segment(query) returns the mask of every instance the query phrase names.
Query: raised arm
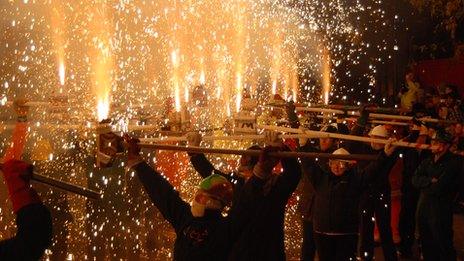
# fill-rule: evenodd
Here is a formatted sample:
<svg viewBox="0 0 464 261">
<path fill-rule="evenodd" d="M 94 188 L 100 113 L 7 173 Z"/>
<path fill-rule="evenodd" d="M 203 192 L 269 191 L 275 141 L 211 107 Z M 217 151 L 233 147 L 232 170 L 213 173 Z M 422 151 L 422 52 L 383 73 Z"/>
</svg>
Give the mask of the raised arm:
<svg viewBox="0 0 464 261">
<path fill-rule="evenodd" d="M 311 158 L 301 158 L 301 166 L 302 174 L 308 178 L 308 179 L 315 189 L 319 186 L 320 182 L 321 181 L 324 174 L 322 170 L 319 165 L 315 162 L 315 160 Z M 312 151 L 310 147 L 306 146 L 302 148 L 302 151 L 308 152 Z"/>
<path fill-rule="evenodd" d="M 201 153 L 188 153 L 189 157 L 190 157 L 190 161 L 195 170 L 199 173 L 202 178 L 205 178 L 214 173 L 224 176 L 224 177 L 229 178 L 228 176 L 221 172 L 216 169 L 206 157 L 205 154 Z M 193 146 L 197 147 L 200 146 L 202 139 L 202 135 L 197 132 L 189 132 L 186 136 L 188 143 L 189 146 Z"/>
<path fill-rule="evenodd" d="M 390 139 L 383 149 L 379 154 L 377 159 L 371 162 L 366 166 L 358 170 L 358 176 L 361 186 L 365 186 L 372 183 L 379 178 L 381 178 L 378 173 L 383 173 L 383 175 L 389 175 L 389 172 L 379 171 L 384 168 L 391 169 L 391 166 L 396 163 L 397 158 L 396 147 L 391 145 L 396 139 Z"/>
<path fill-rule="evenodd" d="M 217 170 L 206 157 L 205 154 L 199 153 L 189 153 L 190 161 L 195 170 L 199 173 L 202 178 L 205 178 L 214 173 L 227 177 L 225 174 Z"/>
<path fill-rule="evenodd" d="M 132 167 L 142 184 L 146 192 L 154 204 L 162 214 L 165 219 L 174 227 L 177 232 L 185 220 L 189 219 L 191 216 L 190 205 L 181 199 L 178 192 L 175 190 L 169 182 L 145 162 L 141 162 Z"/>
<path fill-rule="evenodd" d="M 178 232 L 186 220 L 190 219 L 192 216 L 190 209 L 190 205 L 180 198 L 179 194 L 167 180 L 140 158 L 139 154 L 140 150 L 137 139 L 131 139 L 126 136 L 125 138 L 128 145 L 128 157 L 127 168 L 134 170 L 151 200 L 161 213 L 163 216 L 174 228 Z"/>
<path fill-rule="evenodd" d="M 287 200 L 290 196 L 295 190 L 298 185 L 299 181 L 300 181 L 302 172 L 300 164 L 298 162 L 297 158 L 282 158 L 281 161 L 283 172 L 279 176 L 275 185 L 278 192 L 282 199 Z M 284 150 L 290 150 L 286 146 Z"/>
</svg>

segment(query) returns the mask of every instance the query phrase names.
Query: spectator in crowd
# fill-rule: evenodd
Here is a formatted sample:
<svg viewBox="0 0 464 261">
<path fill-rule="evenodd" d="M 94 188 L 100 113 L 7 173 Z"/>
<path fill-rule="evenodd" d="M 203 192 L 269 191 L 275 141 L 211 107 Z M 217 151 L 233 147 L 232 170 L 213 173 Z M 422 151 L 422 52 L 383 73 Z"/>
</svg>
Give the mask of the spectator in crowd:
<svg viewBox="0 0 464 261">
<path fill-rule="evenodd" d="M 405 79 L 405 86 L 400 92 L 399 97 L 401 101 L 401 108 L 408 110 L 412 108 L 413 104 L 416 103 L 421 102 L 423 97 L 423 91 L 420 87 L 420 85 L 416 80 L 414 74 L 412 70 L 408 70 L 406 74 Z"/>
<path fill-rule="evenodd" d="M 412 184 L 420 190 L 420 195 L 417 210 L 417 223 L 424 260 L 456 260 L 456 253 L 453 244 L 453 203 L 456 195 L 459 175 L 461 168 L 461 162 L 459 157 L 451 153 L 450 149 L 453 139 L 451 135 L 443 130 L 437 130 L 432 139 L 431 145 L 437 146 L 431 151 L 433 155 L 421 162 L 412 179 Z"/>
</svg>

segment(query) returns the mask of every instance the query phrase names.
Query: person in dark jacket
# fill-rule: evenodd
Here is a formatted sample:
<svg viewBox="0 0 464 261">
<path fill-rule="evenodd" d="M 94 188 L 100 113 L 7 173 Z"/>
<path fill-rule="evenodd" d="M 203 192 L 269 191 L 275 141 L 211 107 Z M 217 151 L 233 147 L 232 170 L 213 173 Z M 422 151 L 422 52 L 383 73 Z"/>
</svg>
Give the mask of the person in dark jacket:
<svg viewBox="0 0 464 261">
<path fill-rule="evenodd" d="M 270 173 L 261 171 L 262 166 L 256 158 L 252 157 L 242 157 L 240 162 L 239 173 L 246 173 L 244 174 L 238 174 L 226 175 L 217 171 L 203 154 L 191 155 L 191 161 L 196 169 L 202 176 L 214 172 L 225 176 L 234 183 L 234 198 L 241 198 L 242 189 L 244 185 L 251 177 L 248 173 L 252 172 L 252 176 L 258 176 L 262 179 L 266 180 L 262 191 L 263 199 L 262 203 L 256 206 L 255 212 L 254 216 L 245 227 L 243 232 L 234 245 L 228 260 L 285 260 L 284 231 L 285 208 L 288 200 L 295 189 L 301 177 L 301 168 L 296 158 L 287 158 L 280 160 L 283 170 L 281 174 L 265 175 Z M 277 137 L 277 133 L 271 132 L 265 132 L 265 143 L 275 148 L 287 149 Z M 193 145 L 198 146 L 199 143 L 191 140 Z M 260 147 L 251 147 L 250 149 L 257 149 Z M 232 206 L 237 203 L 233 202 Z"/>
<path fill-rule="evenodd" d="M 5 162 L 2 168 L 4 179 L 8 188 L 9 196 L 12 203 L 14 213 L 16 214 L 17 234 L 12 238 L 0 242 L 0 260 L 39 260 L 42 256 L 47 248 L 51 245 L 52 233 L 52 219 L 49 211 L 42 203 L 36 192 L 30 185 L 30 181 L 32 174 L 32 166 L 22 161 L 16 160 L 10 160 Z"/>
<path fill-rule="evenodd" d="M 312 215 L 312 210 L 314 202 L 315 192 L 313 187 L 307 176 L 305 175 L 301 177 L 299 188 L 301 192 L 301 196 L 298 207 L 303 217 L 303 241 L 301 251 L 301 260 L 306 261 L 311 261 L 315 259 L 316 249 L 316 244 L 314 238 Z M 338 148 L 338 140 L 331 138 L 323 137 L 325 138 L 313 139 L 300 139 L 299 144 L 300 145 L 299 150 L 305 152 L 333 153 Z M 286 106 L 288 120 L 292 128 L 300 128 L 300 123 L 297 117 L 294 104 L 291 102 Z M 344 129 L 344 126 L 340 124 L 324 125 L 320 130 L 321 131 L 332 133 L 338 133 L 340 129 Z M 328 171 L 328 158 L 320 158 L 317 162 L 320 167 Z"/>
<path fill-rule="evenodd" d="M 238 199 L 241 191 L 245 183 L 253 174 L 253 170 L 254 166 L 258 163 L 258 157 L 256 156 L 242 155 L 240 159 L 239 164 L 237 171 L 226 174 L 215 168 L 203 153 L 188 153 L 192 165 L 199 175 L 203 178 L 205 178 L 212 174 L 217 174 L 222 176 L 229 180 L 233 184 L 234 188 L 234 194 L 232 202 L 232 206 Z M 187 136 L 188 145 L 197 147 L 200 146 L 202 139 L 201 134 L 194 132 L 189 132 Z M 248 150 L 261 150 L 261 147 L 257 145 L 254 145 L 250 147 L 249 146 Z"/>
<path fill-rule="evenodd" d="M 403 156 L 403 166 L 401 192 L 401 208 L 399 216 L 399 222 L 398 227 L 401 240 L 399 247 L 399 251 L 402 258 L 410 258 L 413 256 L 412 247 L 415 241 L 416 219 L 415 215 L 416 213 L 416 209 L 419 197 L 419 190 L 412 185 L 412 177 L 421 162 L 430 156 L 430 150 L 424 150 L 412 148 L 402 148 L 401 152 Z M 415 142 L 420 144 L 424 144 L 428 143 L 428 132 L 426 127 L 416 123 L 411 130 L 408 137 L 406 139 L 407 142 Z"/>
<path fill-rule="evenodd" d="M 303 171 L 308 177 L 313 185 L 316 194 L 313 212 L 313 218 L 315 237 L 319 259 L 320 261 L 331 260 L 356 260 L 356 249 L 359 231 L 358 228 L 358 206 L 360 197 L 362 193 L 370 183 L 379 178 L 380 174 L 375 172 L 392 155 L 395 148 L 388 143 L 385 147 L 385 152 L 379 153 L 379 159 L 362 168 L 356 168 L 351 166 L 351 162 L 336 160 L 329 160 L 329 172 L 322 168 L 311 159 L 302 159 Z M 346 155 L 350 153 L 343 148 L 341 148 L 332 153 Z"/>
<path fill-rule="evenodd" d="M 420 195 L 416 214 L 422 252 L 425 261 L 432 260 L 456 260 L 456 252 L 453 245 L 453 201 L 456 195 L 459 173 L 461 165 L 460 158 L 449 151 L 452 141 L 452 136 L 448 133 L 442 130 L 438 130 L 432 140 L 432 145 L 437 147 L 431 151 L 433 155 L 422 162 L 417 169 L 412 179 L 412 184 L 420 190 Z"/>
<path fill-rule="evenodd" d="M 398 157 L 391 157 L 377 170 L 382 173 L 368 188 L 361 197 L 360 206 L 360 251 L 361 259 L 366 260 L 372 260 L 374 257 L 374 226 L 376 223 L 379 230 L 384 259 L 388 261 L 393 261 L 397 260 L 397 255 L 395 246 L 393 240 L 391 225 L 391 190 L 389 178 L 389 174 L 395 163 Z M 377 154 L 384 149 L 384 144 L 376 143 L 371 143 L 370 146 L 356 142 L 350 142 L 345 145 L 349 152 L 363 154 Z M 356 125 L 352 130 L 352 135 L 362 136 L 366 128 L 366 124 L 369 114 L 363 107 L 360 112 L 361 116 Z M 373 138 L 385 139 L 390 136 L 384 125 L 377 125 L 369 131 L 369 136 Z"/>
<path fill-rule="evenodd" d="M 222 212 L 232 197 L 232 186 L 229 181 L 220 175 L 212 174 L 201 182 L 191 206 L 180 197 L 177 191 L 157 172 L 141 159 L 139 152 L 138 140 L 125 137 L 128 144 L 128 162 L 127 167 L 135 171 L 149 197 L 162 214 L 173 227 L 177 235 L 174 247 L 174 260 L 227 260 L 233 244 L 240 236 L 245 225 L 249 223 L 251 218 L 254 214 L 260 198 L 259 194 L 265 181 L 255 176 L 250 178 L 241 194 L 241 198 L 231 210 L 227 217 L 222 217 Z M 271 172 L 277 162 L 264 151 L 259 162 L 263 172 Z"/>
<path fill-rule="evenodd" d="M 303 188 L 302 197 L 300 201 L 300 209 L 302 210 L 303 218 L 303 242 L 302 246 L 301 259 L 305 261 L 310 261 L 314 260 L 316 251 L 316 245 L 314 239 L 312 216 L 312 209 L 314 204 L 315 192 L 313 187 L 307 176 L 302 176 L 300 183 Z M 300 151 L 307 152 L 332 153 L 337 149 L 338 143 L 336 139 L 330 138 L 319 138 L 317 141 L 309 140 L 300 148 Z M 328 158 L 322 158 L 317 161 L 317 164 L 328 172 Z M 332 133 L 337 133 L 338 129 L 332 125 L 328 125 L 321 128 L 321 131 Z"/>
</svg>

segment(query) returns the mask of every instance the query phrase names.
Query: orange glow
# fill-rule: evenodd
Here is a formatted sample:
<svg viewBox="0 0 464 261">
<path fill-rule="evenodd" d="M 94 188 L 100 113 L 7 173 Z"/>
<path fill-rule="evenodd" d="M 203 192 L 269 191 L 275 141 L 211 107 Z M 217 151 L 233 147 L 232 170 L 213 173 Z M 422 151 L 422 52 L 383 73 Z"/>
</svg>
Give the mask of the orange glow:
<svg viewBox="0 0 464 261">
<path fill-rule="evenodd" d="M 112 57 L 113 55 L 110 43 L 110 37 L 111 33 L 107 23 L 103 22 L 108 20 L 107 11 L 107 6 L 101 3 L 95 10 L 93 18 L 91 22 L 92 26 L 93 42 L 93 48 L 91 51 L 93 78 L 93 89 L 96 99 L 96 108 L 98 121 L 108 119 L 110 110 L 110 105 L 111 89 L 113 80 L 112 78 L 113 62 Z"/>
<path fill-rule="evenodd" d="M 63 86 L 65 83 L 65 66 L 63 62 L 60 62 L 59 65 L 59 80 L 61 85 Z"/>
<path fill-rule="evenodd" d="M 236 111 L 239 112 L 240 110 L 242 98 L 242 78 L 241 74 L 237 73 L 236 78 Z"/>
<path fill-rule="evenodd" d="M 330 56 L 329 51 L 325 48 L 323 49 L 322 70 L 322 76 L 323 94 L 324 104 L 328 105 L 329 101 L 329 95 L 331 90 L 330 75 L 331 66 L 330 61 Z"/>
<path fill-rule="evenodd" d="M 108 119 L 109 113 L 109 108 L 110 106 L 109 101 L 109 97 L 103 97 L 103 96 L 99 98 L 97 102 L 97 119 L 99 122 L 103 120 Z"/>
<path fill-rule="evenodd" d="M 202 69 L 200 76 L 200 84 L 204 85 L 206 81 L 205 77 L 205 73 Z"/>
<path fill-rule="evenodd" d="M 178 54 L 179 50 L 176 49 L 171 52 L 171 61 L 173 69 L 172 76 L 172 81 L 174 92 L 175 108 L 176 112 L 180 112 L 181 110 L 181 96 L 180 92 L 179 73 L 179 63 Z M 186 85 L 186 89 L 184 93 L 186 101 L 187 99 L 188 101 L 188 89 Z"/>
<path fill-rule="evenodd" d="M 277 80 L 275 79 L 273 80 L 272 81 L 272 92 L 271 90 L 272 95 L 275 95 L 277 90 Z"/>
</svg>

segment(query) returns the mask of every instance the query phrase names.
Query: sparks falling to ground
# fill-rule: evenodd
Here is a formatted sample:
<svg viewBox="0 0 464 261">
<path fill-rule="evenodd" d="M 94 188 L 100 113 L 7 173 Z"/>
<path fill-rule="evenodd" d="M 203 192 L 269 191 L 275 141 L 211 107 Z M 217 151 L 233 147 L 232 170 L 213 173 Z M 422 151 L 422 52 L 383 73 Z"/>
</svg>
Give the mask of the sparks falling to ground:
<svg viewBox="0 0 464 261">
<path fill-rule="evenodd" d="M 87 204 L 80 198 L 43 189 L 48 193 L 45 200 L 67 219 L 55 221 L 65 227 L 55 240 L 54 254 L 65 248 L 64 256 L 82 260 L 98 253 L 110 258 L 138 255 L 159 259 L 169 259 L 172 251 L 173 232 L 148 200 L 130 174 L 124 174 L 119 161 L 109 170 L 94 170 L 95 132 L 89 128 L 97 121 L 110 118 L 123 124 L 135 122 L 140 125 L 154 118 L 157 125 L 165 124 L 167 116 L 161 105 L 172 98 L 174 112 L 191 111 L 207 128 L 240 112 L 246 93 L 264 104 L 274 93 L 295 101 L 328 103 L 331 96 L 347 96 L 357 102 L 356 92 L 345 83 L 353 75 L 348 71 L 338 72 L 337 66 L 361 64 L 369 48 L 383 49 L 386 45 L 376 46 L 363 39 L 363 34 L 371 29 L 356 19 L 363 14 L 383 28 L 382 1 L 351 2 L 333 1 L 254 1 L 238 0 L 230 1 L 208 0 L 199 1 L 179 0 L 153 1 L 136 0 L 68 1 L 4 1 L 0 5 L 1 23 L 0 105 L 19 98 L 47 102 L 59 92 L 66 97 L 65 110 L 53 113 L 42 107 L 33 108 L 29 114 L 31 125 L 55 124 L 56 129 L 31 128 L 25 159 L 35 162 L 42 171 L 58 178 L 104 190 L 107 206 Z M 184 154 L 173 153 L 155 161 L 186 199 L 191 197 L 198 179 Z M 299 226 L 289 226 L 286 242 L 289 257 L 298 257 L 300 243 Z M 7 204 L 1 201 L 0 222 L 6 226 L 0 233 L 0 239 L 12 235 L 14 221 Z M 237 157 L 217 157 L 212 160 L 218 168 L 231 170 Z M 0 114 L 2 127 L 14 122 L 14 110 L 5 107 Z M 10 130 L 1 127 L 0 151 L 2 155 L 10 143 Z M 195 103 L 194 90 L 203 90 L 208 101 L 200 108 Z M 363 72 L 362 78 L 373 79 L 376 68 L 370 61 Z M 219 145 L 234 148 L 244 148 L 250 145 L 242 142 L 226 142 Z M 297 223 L 299 214 L 292 205 L 287 216 Z M 56 123 L 80 126 L 71 130 L 61 131 Z M 54 157 L 34 157 L 38 150 Z M 137 135 L 152 136 L 149 131 Z M 147 156 L 153 162 L 153 155 Z"/>
</svg>

